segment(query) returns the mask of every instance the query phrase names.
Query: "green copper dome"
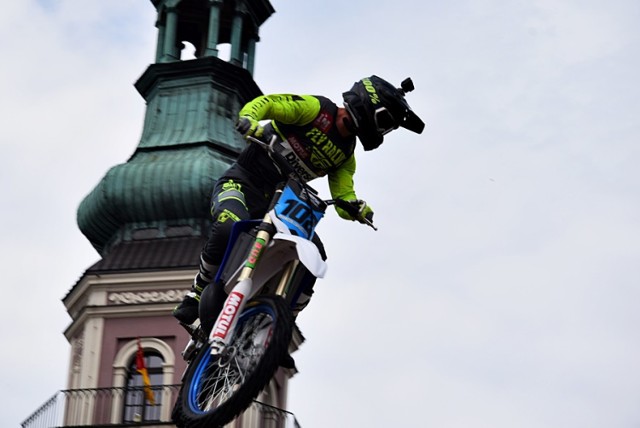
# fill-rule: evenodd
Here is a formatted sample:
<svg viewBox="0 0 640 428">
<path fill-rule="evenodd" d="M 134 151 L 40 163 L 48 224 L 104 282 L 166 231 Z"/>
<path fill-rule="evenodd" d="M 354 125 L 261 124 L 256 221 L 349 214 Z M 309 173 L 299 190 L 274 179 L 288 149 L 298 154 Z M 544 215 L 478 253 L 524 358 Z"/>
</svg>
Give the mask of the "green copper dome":
<svg viewBox="0 0 640 428">
<path fill-rule="evenodd" d="M 102 257 L 114 246 L 123 240 L 157 238 L 182 235 L 202 235 L 208 230 L 210 194 L 216 179 L 226 170 L 246 143 L 234 129 L 238 111 L 245 102 L 262 94 L 247 71 L 214 57 L 208 57 L 189 61 L 151 65 L 135 85 L 148 103 L 142 135 L 136 151 L 128 162 L 111 168 L 97 186 L 81 203 L 77 213 L 78 226 Z"/>
<path fill-rule="evenodd" d="M 169 150 L 158 152 L 142 152 L 137 154 L 128 162 L 111 168 L 99 184 L 82 202 L 78 210 L 78 223 L 81 230 L 101 254 L 111 245 L 123 240 L 133 239 L 137 236 L 146 238 L 171 236 L 171 234 L 201 234 L 209 215 L 209 199 L 214 180 L 230 165 L 231 159 L 204 145 L 190 149 Z"/>
<path fill-rule="evenodd" d="M 202 235 L 207 233 L 210 220 L 209 199 L 215 181 L 230 165 L 246 143 L 234 128 L 239 110 L 245 103 L 262 94 L 252 77 L 259 26 L 275 11 L 268 0 L 245 0 L 241 2 L 230 0 L 151 0 L 158 13 L 156 24 L 158 37 L 155 64 L 151 64 L 135 85 L 147 104 L 142 136 L 134 154 L 126 163 L 112 167 L 90 194 L 81 202 L 77 214 L 78 224 L 82 232 L 104 258 L 117 243 L 130 240 Z M 195 59 L 181 60 L 181 47 L 185 41 L 196 47 Z M 228 62 L 218 58 L 218 43 L 229 43 L 230 57 Z"/>
</svg>

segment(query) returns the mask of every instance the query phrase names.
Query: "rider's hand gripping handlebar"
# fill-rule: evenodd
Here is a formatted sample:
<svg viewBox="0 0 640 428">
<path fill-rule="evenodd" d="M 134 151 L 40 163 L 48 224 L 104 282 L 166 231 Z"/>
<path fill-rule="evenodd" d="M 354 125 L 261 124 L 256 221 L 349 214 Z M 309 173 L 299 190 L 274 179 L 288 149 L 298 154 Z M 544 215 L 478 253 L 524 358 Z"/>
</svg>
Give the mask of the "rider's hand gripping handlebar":
<svg viewBox="0 0 640 428">
<path fill-rule="evenodd" d="M 365 224 L 377 231 L 377 227 L 373 223 L 373 213 L 370 213 L 370 215 L 363 216 L 363 212 L 367 206 L 366 202 L 363 200 L 356 200 L 348 201 L 340 199 L 335 199 L 331 200 L 325 201 L 328 205 L 334 204 L 345 211 L 351 216 L 355 219 L 357 219 L 360 223 Z"/>
</svg>

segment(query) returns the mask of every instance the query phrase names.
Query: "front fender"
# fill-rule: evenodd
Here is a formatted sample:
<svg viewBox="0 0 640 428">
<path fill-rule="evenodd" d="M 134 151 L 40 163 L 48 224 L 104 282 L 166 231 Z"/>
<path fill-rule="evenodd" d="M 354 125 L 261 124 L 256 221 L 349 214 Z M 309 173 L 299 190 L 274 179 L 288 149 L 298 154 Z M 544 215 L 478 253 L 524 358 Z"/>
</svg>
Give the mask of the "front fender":
<svg viewBox="0 0 640 428">
<path fill-rule="evenodd" d="M 318 278 L 322 278 L 325 276 L 327 269 L 327 264 L 323 259 L 316 245 L 312 242 L 303 238 L 294 235 L 290 235 L 279 233 L 275 233 L 273 240 L 275 245 L 279 241 L 285 241 L 294 243 L 296 252 L 300 260 L 311 273 Z"/>
</svg>

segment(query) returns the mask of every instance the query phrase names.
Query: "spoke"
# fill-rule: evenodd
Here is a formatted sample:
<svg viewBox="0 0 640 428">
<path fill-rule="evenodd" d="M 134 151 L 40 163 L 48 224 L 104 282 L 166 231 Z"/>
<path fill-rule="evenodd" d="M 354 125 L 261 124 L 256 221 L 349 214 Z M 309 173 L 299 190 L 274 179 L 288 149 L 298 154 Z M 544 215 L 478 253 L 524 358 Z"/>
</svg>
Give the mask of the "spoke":
<svg viewBox="0 0 640 428">
<path fill-rule="evenodd" d="M 226 401 L 233 392 L 233 388 L 236 383 L 236 376 L 233 375 L 231 368 L 231 364 L 229 364 L 225 367 L 224 386 L 221 392 L 222 397 L 221 398 L 221 403 Z"/>
<path fill-rule="evenodd" d="M 245 370 L 242 369 L 241 362 L 238 355 L 236 355 L 233 360 L 233 362 L 237 368 L 237 372 L 239 381 L 240 383 L 244 383 L 246 378 L 245 374 L 244 376 Z"/>
<path fill-rule="evenodd" d="M 197 397 L 198 407 L 205 412 L 211 411 L 220 406 L 227 401 L 245 384 L 262 357 L 268 345 L 274 320 L 272 316 L 266 313 L 258 313 L 239 324 L 231 343 L 226 347 L 227 352 L 218 357 L 210 357 L 207 367 L 203 375 Z"/>
</svg>

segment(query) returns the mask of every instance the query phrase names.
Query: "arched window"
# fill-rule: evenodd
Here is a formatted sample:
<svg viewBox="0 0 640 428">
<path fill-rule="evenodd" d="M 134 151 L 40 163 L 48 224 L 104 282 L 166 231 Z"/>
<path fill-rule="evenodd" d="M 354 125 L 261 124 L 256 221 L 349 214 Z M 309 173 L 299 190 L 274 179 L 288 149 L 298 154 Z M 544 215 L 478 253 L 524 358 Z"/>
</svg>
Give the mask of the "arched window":
<svg viewBox="0 0 640 428">
<path fill-rule="evenodd" d="M 156 422 L 161 420 L 162 393 L 160 393 L 163 383 L 163 365 L 164 361 L 161 355 L 156 351 L 144 351 L 144 363 L 150 380 L 151 388 L 154 398 L 154 403 L 149 402 L 145 394 L 145 389 L 142 374 L 137 371 L 136 354 L 133 354 L 127 370 L 127 376 L 125 388 L 125 393 L 123 413 L 123 423 Z"/>
<path fill-rule="evenodd" d="M 151 337 L 144 337 L 139 341 L 135 339 L 126 341 L 116 354 L 113 364 L 113 386 L 125 392 L 114 398 L 114 406 L 111 420 L 113 424 L 122 424 L 122 420 L 143 419 L 143 409 L 148 420 L 151 416 L 159 417 L 161 421 L 170 421 L 172 406 L 175 397 L 175 391 L 167 386 L 171 386 L 174 381 L 175 357 L 173 350 L 165 341 Z M 125 397 L 130 390 L 132 394 L 144 390 L 140 387 L 127 387 L 130 383 L 134 386 L 132 376 L 138 376 L 137 381 L 140 386 L 142 381 L 140 374 L 135 369 L 135 361 L 139 342 L 146 357 L 145 365 L 150 373 L 156 406 L 149 406 L 147 402 L 143 408 L 142 396 L 139 397 L 137 413 L 133 410 L 128 410 L 130 406 L 125 407 Z M 154 411 L 160 409 L 159 416 L 154 415 L 148 411 Z M 150 356 L 160 357 L 157 359 L 149 360 Z M 159 372 L 162 372 L 162 377 L 157 381 Z M 129 412 L 125 418 L 125 408 Z"/>
</svg>

